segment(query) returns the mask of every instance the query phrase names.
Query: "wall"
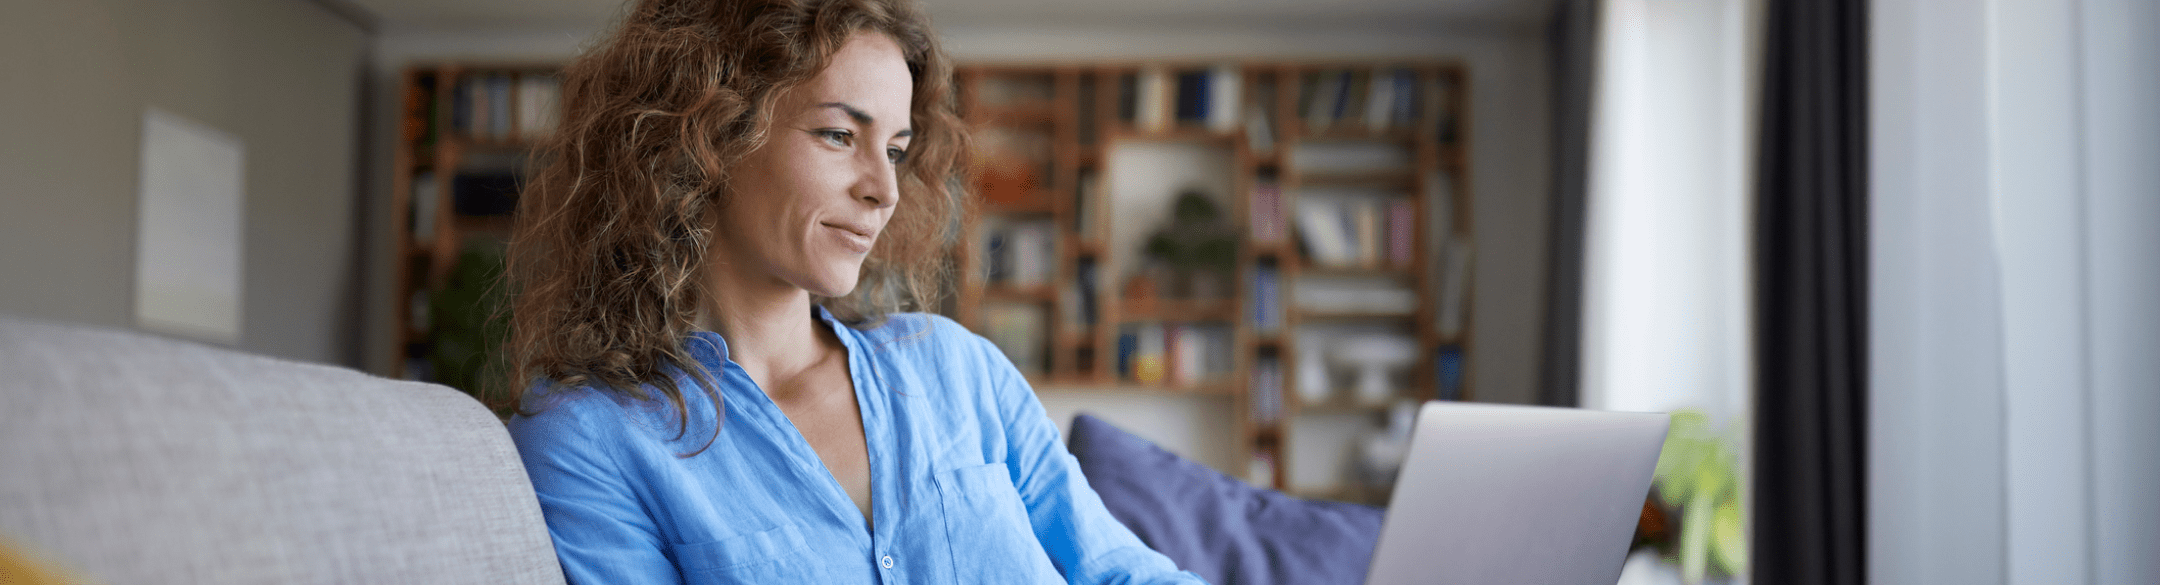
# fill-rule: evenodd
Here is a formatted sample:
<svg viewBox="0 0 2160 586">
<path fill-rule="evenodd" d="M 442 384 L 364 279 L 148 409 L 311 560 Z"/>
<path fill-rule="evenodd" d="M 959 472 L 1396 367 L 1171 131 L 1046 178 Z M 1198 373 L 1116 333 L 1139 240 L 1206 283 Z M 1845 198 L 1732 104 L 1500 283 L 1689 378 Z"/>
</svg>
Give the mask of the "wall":
<svg viewBox="0 0 2160 586">
<path fill-rule="evenodd" d="M 1547 260 L 1551 165 L 1548 57 L 1541 21 L 1538 26 L 1487 26 L 1416 30 L 1352 28 L 1109 25 L 1059 26 L 974 23 L 940 27 L 949 53 L 962 62 L 1078 62 L 1130 60 L 1456 58 L 1467 64 L 1471 77 L 1469 140 L 1472 144 L 1470 176 L 1477 233 L 1474 296 L 1475 349 L 1469 374 L 1481 400 L 1526 403 L 1535 399 Z M 1182 454 L 1242 476 L 1244 467 L 1228 443 L 1236 416 L 1222 399 L 1081 389 L 1042 391 L 1041 396 L 1061 426 L 1069 424 L 1069 412 L 1088 409 Z M 416 60 L 561 61 L 574 54 L 589 30 L 476 33 L 388 32 L 378 42 L 374 109 L 380 120 L 370 129 L 377 160 L 388 162 L 396 69 Z M 392 333 L 386 324 L 371 332 L 369 367 L 383 373 L 394 358 L 385 342 Z M 375 198 L 369 213 L 388 218 L 388 165 L 377 165 Z M 387 291 L 370 300 L 373 315 L 388 315 Z M 388 276 L 388 265 L 378 263 L 370 274 Z M 372 242 L 385 240 L 388 230 L 379 228 Z"/>
<path fill-rule="evenodd" d="M 94 1 L 0 3 L 0 127 L 0 200 L 6 204 L 0 228 L 0 311 L 57 320 L 121 327 L 132 327 L 137 191 L 143 109 L 153 106 L 236 135 L 246 144 L 241 349 L 309 361 L 358 364 L 356 238 L 358 74 L 368 46 L 364 32 L 310 2 L 228 0 L 181 3 Z"/>
<path fill-rule="evenodd" d="M 2160 24 L 2160 8 L 2145 2 L 1998 0 L 1950 5 L 1899 0 L 1875 3 L 1872 10 L 1873 312 L 1870 448 L 1869 580 L 1896 583 L 2149 583 L 2160 579 L 2160 508 L 2149 495 L 2160 478 L 2160 434 L 2149 423 L 2160 404 L 2160 278 L 2150 265 L 2160 246 L 2150 219 L 2160 216 L 2160 172 L 2149 163 L 2160 158 L 2159 73 L 2150 67 L 2160 43 L 2140 33 Z"/>
</svg>

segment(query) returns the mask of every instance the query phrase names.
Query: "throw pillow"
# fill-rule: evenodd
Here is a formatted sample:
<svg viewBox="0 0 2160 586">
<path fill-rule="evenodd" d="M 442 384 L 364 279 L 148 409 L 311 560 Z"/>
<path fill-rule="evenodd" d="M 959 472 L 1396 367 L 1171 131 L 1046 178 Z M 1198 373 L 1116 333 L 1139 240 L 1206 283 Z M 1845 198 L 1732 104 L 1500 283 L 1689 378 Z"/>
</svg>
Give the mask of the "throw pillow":
<svg viewBox="0 0 2160 586">
<path fill-rule="evenodd" d="M 1273 490 L 1262 489 L 1181 457 L 1083 412 L 1072 423 L 1069 444 L 1091 487 L 1098 493 L 1111 513 L 1153 548 L 1214 584 L 1362 584 L 1384 519 L 1382 508 L 1350 503 L 1298 499 Z"/>
</svg>

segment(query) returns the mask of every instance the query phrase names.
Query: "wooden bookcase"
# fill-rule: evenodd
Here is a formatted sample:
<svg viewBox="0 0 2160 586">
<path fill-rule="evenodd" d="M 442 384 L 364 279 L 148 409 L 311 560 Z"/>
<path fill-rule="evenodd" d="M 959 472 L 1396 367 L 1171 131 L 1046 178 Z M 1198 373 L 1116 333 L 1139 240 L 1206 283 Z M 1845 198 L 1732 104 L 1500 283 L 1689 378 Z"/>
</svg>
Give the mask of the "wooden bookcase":
<svg viewBox="0 0 2160 586">
<path fill-rule="evenodd" d="M 955 248 L 961 281 L 952 311 L 961 323 L 999 343 L 1040 389 L 1116 389 L 1229 395 L 1240 413 L 1235 443 L 1260 483 L 1288 488 L 1298 418 L 1312 414 L 1383 413 L 1388 407 L 1347 397 L 1333 373 L 1318 401 L 1299 397 L 1299 363 L 1333 343 L 1307 332 L 1359 327 L 1398 331 L 1398 340 L 1416 344 L 1416 365 L 1399 372 L 1391 399 L 1474 398 L 1467 384 L 1471 215 L 1466 162 L 1466 74 L 1459 64 L 1409 61 L 975 65 L 959 68 L 962 111 L 979 139 L 973 188 L 983 198 Z M 1133 286 L 1135 279 L 1156 282 L 1163 270 L 1134 270 L 1145 255 L 1116 235 L 1146 205 L 1112 190 L 1145 189 L 1145 177 L 1118 178 L 1122 148 L 1173 143 L 1225 155 L 1228 193 L 1215 194 L 1237 241 L 1230 283 L 1217 297 L 1164 295 L 1171 286 Z M 1338 247 L 1324 256 L 1302 213 L 1307 203 L 1340 198 L 1345 191 L 1374 195 L 1397 216 L 1379 215 L 1390 224 L 1373 230 L 1369 211 L 1353 229 L 1361 244 L 1388 235 L 1377 256 L 1368 243 L 1347 263 Z M 1396 303 L 1390 310 L 1320 307 L 1349 295 L 1317 290 L 1300 300 L 1301 284 L 1326 280 L 1393 283 Z M 1196 377 L 1159 376 L 1140 347 L 1159 325 L 1166 334 L 1163 362 L 1178 362 L 1180 348 L 1210 353 L 1218 369 Z M 1334 488 L 1294 490 L 1299 495 L 1378 503 L 1385 491 L 1345 483 Z M 1386 163 L 1339 166 L 1325 162 L 1327 150 L 1380 155 Z M 1201 345 L 1182 342 L 1196 331 L 1212 332 Z M 1382 103 L 1390 111 L 1376 119 L 1363 116 Z M 1218 97 L 1226 83 L 1237 90 L 1228 100 Z"/>
<path fill-rule="evenodd" d="M 448 376 L 434 365 L 441 361 L 465 370 L 479 357 L 443 359 L 447 345 L 465 346 L 474 323 L 500 328 L 501 323 L 470 303 L 454 303 L 460 315 L 439 315 L 445 294 L 461 299 L 499 294 L 467 281 L 452 282 L 463 263 L 488 256 L 469 256 L 475 251 L 487 251 L 507 240 L 526 154 L 558 117 L 556 66 L 535 64 L 478 66 L 448 64 L 413 66 L 402 71 L 399 133 L 393 156 L 392 223 L 397 361 L 395 376 L 448 383 L 478 393 L 468 377 Z"/>
</svg>

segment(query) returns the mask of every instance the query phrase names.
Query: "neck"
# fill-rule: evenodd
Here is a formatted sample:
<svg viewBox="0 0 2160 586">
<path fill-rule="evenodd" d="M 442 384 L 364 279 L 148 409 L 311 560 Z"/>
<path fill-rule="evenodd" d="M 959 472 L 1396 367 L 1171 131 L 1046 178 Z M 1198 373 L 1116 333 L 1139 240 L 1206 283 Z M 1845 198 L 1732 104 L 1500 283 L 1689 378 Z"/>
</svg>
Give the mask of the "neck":
<svg viewBox="0 0 2160 586">
<path fill-rule="evenodd" d="M 743 368 L 750 377 L 768 390 L 781 387 L 775 382 L 789 380 L 826 359 L 839 345 L 839 340 L 813 316 L 808 292 L 783 281 L 730 274 L 727 263 L 716 263 L 707 282 L 712 301 L 708 302 L 701 325 L 721 335 L 727 341 L 729 358 Z"/>
</svg>

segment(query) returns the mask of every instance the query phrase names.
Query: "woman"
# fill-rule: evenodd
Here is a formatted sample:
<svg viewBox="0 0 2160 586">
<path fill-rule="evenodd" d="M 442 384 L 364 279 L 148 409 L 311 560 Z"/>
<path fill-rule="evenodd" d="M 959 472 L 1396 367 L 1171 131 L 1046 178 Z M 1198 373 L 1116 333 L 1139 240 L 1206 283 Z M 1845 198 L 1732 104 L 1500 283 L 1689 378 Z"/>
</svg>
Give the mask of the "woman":
<svg viewBox="0 0 2160 586">
<path fill-rule="evenodd" d="M 948 186 L 968 145 L 953 111 L 950 69 L 917 9 L 895 0 L 644 0 L 605 41 L 565 69 L 565 119 L 528 191 L 510 251 L 514 308 L 509 353 L 517 381 L 531 381 L 510 424 L 569 581 L 581 583 L 1197 582 L 1112 518 L 1086 483 L 1024 379 L 992 345 L 941 317 L 906 312 L 935 298 L 961 197 Z"/>
</svg>

